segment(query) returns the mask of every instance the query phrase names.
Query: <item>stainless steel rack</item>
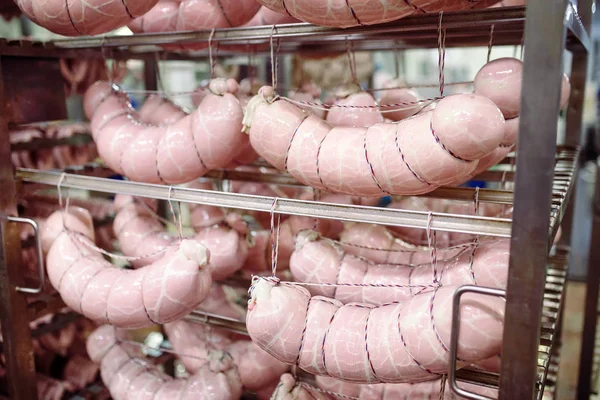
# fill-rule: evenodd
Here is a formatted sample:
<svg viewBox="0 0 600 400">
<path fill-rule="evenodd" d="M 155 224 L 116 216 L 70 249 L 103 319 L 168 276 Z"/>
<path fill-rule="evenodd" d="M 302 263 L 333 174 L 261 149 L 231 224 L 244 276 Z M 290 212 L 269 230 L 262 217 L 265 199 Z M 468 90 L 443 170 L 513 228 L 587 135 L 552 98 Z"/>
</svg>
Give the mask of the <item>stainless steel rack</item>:
<svg viewBox="0 0 600 400">
<path fill-rule="evenodd" d="M 495 45 L 525 45 L 524 76 L 518 153 L 496 171 L 487 171 L 478 178 L 499 182 L 506 179 L 513 185 L 511 190 L 480 190 L 478 200 L 514 205 L 513 219 L 492 218 L 438 213 L 433 216 L 432 229 L 512 238 L 501 374 L 497 376 L 460 370 L 459 379 L 499 387 L 500 400 L 538 398 L 543 395 L 545 383 L 552 374 L 552 356 L 556 348 L 556 331 L 560 318 L 566 251 L 570 239 L 571 219 L 569 201 L 577 172 L 583 98 L 586 75 L 592 0 L 579 0 L 577 10 L 569 0 L 529 0 L 527 7 L 444 13 L 442 23 L 447 33 L 447 46 L 487 46 L 493 25 Z M 28 323 L 26 297 L 13 289 L 23 283 L 19 270 L 21 256 L 17 229 L 5 217 L 17 215 L 16 203 L 17 193 L 30 184 L 57 186 L 62 177 L 62 186 L 106 193 L 125 193 L 134 195 L 269 212 L 275 202 L 275 212 L 290 214 L 420 228 L 426 228 L 428 214 L 413 211 L 342 205 L 190 189 L 138 183 L 85 175 L 85 171 L 54 172 L 20 169 L 14 173 L 10 158 L 9 125 L 65 118 L 65 108 L 56 104 L 27 113 L 19 112 L 18 104 L 11 109 L 0 107 L 0 208 L 3 217 L 0 221 L 0 314 L 11 399 L 35 399 L 35 378 Z M 164 59 L 205 59 L 207 52 L 162 52 L 159 45 L 208 43 L 209 31 L 72 39 L 50 42 L 0 41 L 0 105 L 13 104 L 20 99 L 14 73 L 26 65 L 36 65 L 39 74 L 18 83 L 36 94 L 38 103 L 49 102 L 57 95 L 44 90 L 40 84 L 56 74 L 56 58 L 141 58 L 151 64 L 158 50 Z M 280 53 L 327 53 L 345 51 L 347 40 L 353 41 L 355 50 L 394 50 L 404 48 L 437 47 L 439 18 L 438 14 L 413 16 L 396 22 L 376 26 L 339 29 L 300 24 L 250 28 L 216 29 L 213 40 L 221 44 L 220 57 L 236 53 L 229 45 L 249 45 L 257 53 L 267 53 L 271 37 L 280 40 Z M 565 48 L 573 52 L 571 73 L 572 93 L 567 112 L 567 138 L 564 147 L 556 149 L 557 121 L 563 55 Z M 225 171 L 213 171 L 208 175 L 216 179 L 242 179 L 289 185 L 297 185 L 290 177 L 271 170 L 247 175 Z M 243 332 L 243 323 L 195 311 L 187 317 L 190 321 L 208 323 Z M 474 197 L 474 190 L 441 187 L 430 196 L 471 201 Z M 548 259 L 549 249 L 560 225 L 564 230 L 557 254 Z M 60 303 L 37 310 L 38 314 L 60 307 Z"/>
</svg>

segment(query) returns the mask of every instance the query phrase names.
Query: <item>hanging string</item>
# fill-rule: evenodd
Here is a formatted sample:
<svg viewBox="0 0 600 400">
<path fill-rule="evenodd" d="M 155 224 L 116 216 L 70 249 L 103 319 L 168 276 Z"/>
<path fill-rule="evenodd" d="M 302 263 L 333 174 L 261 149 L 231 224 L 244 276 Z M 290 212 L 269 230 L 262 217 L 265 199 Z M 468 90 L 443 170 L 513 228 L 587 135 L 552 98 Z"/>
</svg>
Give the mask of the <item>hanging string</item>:
<svg viewBox="0 0 600 400">
<path fill-rule="evenodd" d="M 433 215 L 432 211 L 428 213 L 428 218 L 426 230 L 428 242 L 428 246 L 431 250 L 431 263 L 433 274 L 433 282 L 437 284 L 438 283 L 437 262 L 437 258 L 436 235 L 436 231 L 432 229 Z"/>
<path fill-rule="evenodd" d="M 444 399 L 445 395 L 445 389 L 447 377 L 445 374 L 441 376 L 440 386 L 439 399 L 442 400 Z"/>
<path fill-rule="evenodd" d="M 521 48 L 520 55 L 520 60 L 523 61 L 524 45 L 524 39 L 525 41 L 524 32 L 523 35 L 521 39 L 521 45 L 520 43 Z"/>
<path fill-rule="evenodd" d="M 180 241 L 181 240 L 183 240 L 183 228 L 181 210 L 181 206 L 179 202 L 179 215 L 177 218 L 176 216 L 173 205 L 172 198 L 172 193 L 174 189 L 173 186 L 170 186 L 169 189 L 167 201 L 169 206 L 170 211 L 172 216 L 173 222 L 177 228 Z"/>
<path fill-rule="evenodd" d="M 270 276 L 261 276 L 253 275 L 253 286 L 256 281 L 261 279 L 283 285 L 292 286 L 324 287 L 353 287 L 362 288 L 366 287 L 389 288 L 401 288 L 426 289 L 433 289 L 439 287 L 440 283 L 422 284 L 394 284 L 372 283 L 340 283 L 318 282 L 306 282 L 286 281 L 282 281 L 276 277 Z"/>
<path fill-rule="evenodd" d="M 106 40 L 106 36 L 102 35 L 100 46 L 101 50 L 102 59 L 104 67 L 105 72 L 107 76 L 107 78 L 111 86 L 113 85 L 112 73 L 111 73 L 109 69 L 108 60 L 105 52 L 106 50 L 105 44 Z"/>
<path fill-rule="evenodd" d="M 474 215 L 478 215 L 479 213 L 479 195 L 480 189 L 478 185 L 475 189 L 474 196 Z"/>
<path fill-rule="evenodd" d="M 443 11 L 439 13 L 438 36 L 438 59 L 439 75 L 439 79 L 440 97 L 444 97 L 445 79 L 444 72 L 445 66 L 445 62 L 446 50 L 445 46 L 446 40 L 446 29 L 442 27 L 443 15 Z"/>
<path fill-rule="evenodd" d="M 490 29 L 490 35 L 489 39 L 487 56 L 487 60 L 488 64 L 490 62 L 492 49 L 493 43 L 493 37 L 494 33 L 495 25 L 493 24 Z"/>
<path fill-rule="evenodd" d="M 355 55 L 353 49 L 353 42 L 347 39 L 346 37 L 346 48 L 347 52 L 348 64 L 350 69 L 351 79 L 354 84 L 359 85 L 359 83 L 357 75 Z"/>
<path fill-rule="evenodd" d="M 321 192 L 319 189 L 313 187 L 312 189 L 313 195 L 313 201 L 319 201 Z M 318 231 L 319 223 L 319 218 L 316 218 L 315 216 L 313 228 L 314 231 Z"/>
<path fill-rule="evenodd" d="M 277 91 L 278 64 L 278 55 L 280 43 L 278 37 L 276 41 L 276 47 L 274 43 L 275 38 L 274 37 L 276 33 L 276 24 L 272 25 L 270 40 L 270 45 L 271 67 L 271 77 L 272 87 Z"/>
<path fill-rule="evenodd" d="M 408 107 L 439 100 L 443 97 L 436 97 L 411 101 L 389 104 L 380 104 L 367 106 L 357 105 L 342 105 L 338 104 L 326 105 L 325 104 L 307 101 L 301 101 L 281 96 L 280 98 L 293 104 L 311 107 L 312 108 L 324 110 L 328 111 L 333 108 L 362 109 L 378 109 L 380 113 L 388 113 L 396 111 L 400 109 L 404 109 Z"/>
<path fill-rule="evenodd" d="M 322 389 L 316 387 L 305 382 L 298 382 L 295 384 L 299 387 L 300 387 L 304 388 L 310 391 L 311 390 L 324 394 L 334 396 L 342 399 L 351 400 L 361 400 L 357 397 L 355 397 L 335 392 Z"/>
<path fill-rule="evenodd" d="M 159 52 L 155 53 L 155 71 L 157 79 L 157 84 L 159 91 L 164 95 L 162 96 L 167 97 L 165 92 L 165 88 L 163 82 L 160 71 L 160 63 Z"/>
<path fill-rule="evenodd" d="M 213 28 L 210 33 L 208 42 L 209 50 L 209 54 L 210 74 L 211 80 L 215 78 L 215 63 L 213 57 L 213 50 L 212 41 L 214 36 L 215 30 L 215 28 Z"/>
<path fill-rule="evenodd" d="M 275 225 L 275 209 L 278 201 L 278 197 L 274 197 L 270 212 L 270 226 L 272 254 L 271 253 L 272 261 L 272 278 L 277 280 L 276 275 L 277 263 L 279 243 L 279 239 L 281 224 L 281 214 L 277 212 L 277 225 Z"/>
</svg>

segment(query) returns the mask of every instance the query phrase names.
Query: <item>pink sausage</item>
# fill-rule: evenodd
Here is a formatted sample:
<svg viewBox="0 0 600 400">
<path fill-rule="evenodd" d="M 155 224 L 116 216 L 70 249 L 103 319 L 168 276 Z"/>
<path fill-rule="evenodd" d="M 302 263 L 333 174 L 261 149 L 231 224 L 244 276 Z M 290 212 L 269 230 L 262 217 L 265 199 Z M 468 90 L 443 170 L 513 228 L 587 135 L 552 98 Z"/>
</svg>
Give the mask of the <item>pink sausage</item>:
<svg viewBox="0 0 600 400">
<path fill-rule="evenodd" d="M 275 12 L 264 6 L 262 6 L 258 11 L 252 18 L 252 19 L 243 25 L 241 26 L 256 26 L 275 25 L 293 23 L 299 22 L 298 20 L 288 15 L 281 13 Z"/>
<path fill-rule="evenodd" d="M 373 125 L 384 122 L 383 116 L 377 107 L 377 103 L 371 94 L 364 92 L 354 92 L 347 96 L 339 97 L 335 102 L 333 106 L 328 112 L 325 121 L 332 126 L 337 127 L 364 127 Z M 347 108 L 348 106 L 369 107 L 371 108 Z"/>
<path fill-rule="evenodd" d="M 211 169 L 223 167 L 232 161 L 239 152 L 238 143 L 244 140 L 241 130 L 242 112 L 241 106 L 233 94 L 237 89 L 237 84 L 234 80 L 215 79 L 210 83 L 211 91 L 194 112 L 172 124 L 159 126 L 142 124 L 139 117 L 132 109 L 124 95 L 116 91 L 106 82 L 98 82 L 87 90 L 84 100 L 85 113 L 91 118 L 91 130 L 100 155 L 112 170 L 124 174 L 133 180 L 151 183 L 184 183 L 198 178 Z"/>
<path fill-rule="evenodd" d="M 394 303 L 378 306 L 356 303 L 343 305 L 339 301 L 319 296 L 311 297 L 309 292 L 301 287 L 282 284 L 277 285 L 264 279 L 257 279 L 252 287 L 247 320 L 248 332 L 253 341 L 274 357 L 288 364 L 296 364 L 309 373 L 329 376 L 358 383 L 374 383 L 379 382 L 398 383 L 430 380 L 447 371 L 449 359 L 448 354 L 452 315 L 452 298 L 457 286 L 442 287 L 432 292 L 420 293 L 404 303 Z M 458 357 L 466 362 L 473 362 L 488 358 L 499 353 L 502 345 L 503 315 L 504 303 L 502 299 L 467 293 L 462 299 L 460 309 L 460 333 L 458 348 Z"/>
<path fill-rule="evenodd" d="M 276 359 L 264 351 L 257 345 L 251 341 L 245 340 L 239 340 L 228 346 L 226 350 L 232 357 L 238 369 L 242 383 L 245 389 L 252 391 L 256 391 L 269 386 L 276 382 L 280 376 L 288 370 L 289 366 Z"/>
<path fill-rule="evenodd" d="M 146 14 L 132 22 L 129 27 L 136 32 L 166 32 L 234 27 L 242 25 L 252 20 L 260 8 L 259 4 L 252 0 L 184 0 L 177 2 L 166 0 L 161 0 L 155 7 Z"/>
<path fill-rule="evenodd" d="M 166 324 L 165 328 L 173 350 L 177 352 L 187 371 L 193 374 L 202 368 L 211 351 L 216 350 L 222 350 L 231 356 L 239 374 L 241 382 L 245 389 L 252 391 L 257 390 L 276 382 L 280 375 L 287 371 L 288 367 L 265 352 L 252 342 L 247 340 L 232 341 L 229 334 L 225 331 L 200 325 L 190 324 L 183 321 Z"/>
<path fill-rule="evenodd" d="M 208 263 L 209 253 L 205 247 L 193 240 L 185 240 L 167 249 L 162 257 L 146 267 L 134 271 L 115 268 L 103 258 L 101 253 L 84 243 L 93 245 L 93 228 L 90 214 L 84 209 L 72 207 L 69 215 L 63 211 L 54 212 L 43 224 L 42 238 L 44 251 L 47 252 L 47 268 L 49 279 L 52 285 L 60 294 L 65 304 L 74 310 L 99 323 L 110 323 L 116 326 L 126 328 L 138 328 L 173 321 L 189 313 L 207 296 L 211 282 L 210 274 L 205 267 Z M 63 222 L 67 228 L 76 233 L 68 233 L 63 226 Z"/>
<path fill-rule="evenodd" d="M 144 259 L 132 262 L 137 266 L 145 265 L 155 259 L 155 254 L 174 243 L 178 238 L 165 232 L 164 226 L 139 205 L 134 203 L 131 197 L 119 195 L 115 200 L 123 203 L 127 203 L 126 197 L 130 199 L 128 205 L 121 208 L 114 220 L 114 228 L 122 250 L 124 254 L 134 257 L 144 257 Z M 220 220 L 224 222 L 224 226 L 218 225 L 207 226 L 199 230 L 193 240 L 203 245 L 210 253 L 210 260 L 207 266 L 213 280 L 221 280 L 230 276 L 242 267 L 246 259 L 248 247 L 245 237 L 248 228 L 238 215 L 233 213 Z M 237 226 L 239 230 L 233 229 Z"/>
<path fill-rule="evenodd" d="M 179 353 L 178 357 L 184 365 L 187 371 L 192 374 L 200 370 L 205 363 L 208 356 L 211 350 L 223 350 L 232 343 L 230 336 L 226 331 L 223 331 L 203 325 L 193 325 L 182 320 L 180 320 L 165 325 L 164 328 L 173 350 Z"/>
<path fill-rule="evenodd" d="M 390 302 L 405 302 L 418 293 L 434 290 L 434 269 L 430 262 L 416 266 L 376 264 L 348 254 L 332 242 L 321 238 L 313 231 L 304 231 L 299 233 L 296 239 L 296 249 L 290 260 L 290 269 L 296 281 L 309 283 L 360 284 L 366 285 L 380 284 L 403 285 L 397 288 L 379 287 L 337 287 L 311 286 L 307 288 L 312 295 L 320 295 L 334 298 L 344 303 L 358 302 L 372 304 L 382 304 Z M 443 286 L 458 286 L 472 284 L 502 289 L 506 287 L 508 269 L 509 241 L 503 240 L 474 245 L 464 249 L 456 258 L 446 261 L 439 261 L 436 266 L 435 276 Z"/>
<path fill-rule="evenodd" d="M 18 0 L 17 4 L 24 14 L 35 23 L 55 33 L 66 36 L 79 36 L 103 34 L 126 25 L 135 18 L 144 14 L 157 4 L 157 0 L 138 0 L 125 2 L 116 0 L 106 2 L 96 1 L 67 0 L 66 2 L 53 0 L 46 1 L 40 0 Z"/>
<path fill-rule="evenodd" d="M 167 125 L 176 123 L 188 115 L 186 111 L 164 96 L 150 95 L 139 111 L 140 120 L 147 124 L 160 125 Z M 242 165 L 250 164 L 256 160 L 258 156 L 251 147 L 248 137 L 243 135 L 238 143 L 239 149 L 239 155 L 234 158 L 231 163 L 233 168 Z M 245 108 L 244 97 L 238 93 L 237 97 L 243 107 Z"/>
<path fill-rule="evenodd" d="M 408 210 L 440 212 L 445 213 L 468 215 L 475 215 L 475 211 L 473 202 L 465 202 L 453 201 L 431 198 L 409 197 L 404 197 L 388 205 L 389 208 Z M 388 229 L 393 235 L 411 244 L 422 246 L 428 246 L 427 230 L 422 229 L 390 226 Z M 436 237 L 436 243 L 437 247 L 441 248 L 459 245 L 473 241 L 476 236 L 452 232 L 437 232 Z M 504 205 L 488 203 L 480 203 L 478 209 L 477 215 L 492 217 L 502 216 L 506 217 L 510 215 L 505 212 L 506 208 Z"/>
<path fill-rule="evenodd" d="M 146 100 L 139 111 L 139 116 L 141 121 L 148 124 L 159 125 L 164 124 L 168 125 L 176 122 L 187 116 L 186 112 L 167 98 L 163 96 L 151 95 Z"/>
<path fill-rule="evenodd" d="M 245 116 L 244 125 L 249 128 L 250 140 L 257 153 L 277 169 L 286 170 L 299 181 L 307 185 L 332 192 L 369 197 L 385 194 L 411 194 L 426 193 L 442 185 L 455 181 L 457 176 L 469 176 L 477 166 L 477 162 L 498 147 L 504 135 L 504 119 L 499 109 L 487 98 L 472 94 L 455 95 L 444 98 L 433 111 L 421 114 L 397 123 L 382 123 L 365 128 L 333 127 L 315 116 L 306 114 L 290 103 L 282 100 L 269 100 L 273 94 L 272 88 L 264 87 L 262 93 L 252 99 Z"/>
<path fill-rule="evenodd" d="M 418 103 L 419 97 L 415 90 L 408 88 L 403 88 L 404 82 L 400 80 L 392 80 L 384 86 L 389 89 L 384 91 L 380 101 L 381 105 L 399 105 L 389 109 L 394 111 L 385 113 L 384 116 L 394 121 L 400 121 L 415 114 L 427 104 L 425 103 Z"/>
<path fill-rule="evenodd" d="M 118 400 L 132 399 L 139 400 L 169 400 L 174 398 L 183 400 L 208 399 L 237 400 L 242 396 L 242 387 L 239 376 L 231 357 L 220 351 L 211 352 L 207 358 L 207 362 L 196 373 L 185 379 L 174 379 L 158 371 L 156 367 L 149 364 L 130 353 L 129 349 L 119 342 L 113 327 L 104 325 L 94 331 L 88 339 L 87 344 L 88 353 L 94 362 L 100 362 L 102 380 L 108 388 L 113 399 Z"/>
<path fill-rule="evenodd" d="M 339 0 L 325 2 L 321 0 L 258 0 L 259 3 L 278 13 L 287 14 L 299 20 L 317 25 L 332 26 L 341 28 L 382 23 L 397 20 L 415 13 L 464 10 L 489 6 L 500 0 L 457 0 L 453 1 L 441 0 L 417 0 L 397 2 L 392 5 L 385 2 L 368 0 Z"/>
<path fill-rule="evenodd" d="M 139 267 L 150 264 L 162 257 L 161 251 L 166 247 L 171 245 L 173 239 L 164 229 L 161 223 L 153 217 L 147 209 L 143 208 L 141 204 L 135 204 L 132 196 L 117 195 L 115 198 L 115 208 L 117 211 L 113 224 L 113 229 L 122 251 L 126 255 L 132 257 L 141 257 L 141 259 L 132 261 L 133 267 Z"/>
<path fill-rule="evenodd" d="M 347 224 L 344 231 L 341 236 L 340 241 L 341 246 L 347 253 L 362 257 L 377 263 L 384 264 L 417 265 L 432 262 L 430 249 L 415 247 L 396 238 L 383 226 L 379 225 L 359 224 Z M 463 249 L 463 247 L 455 247 L 453 248 L 438 248 L 437 253 L 437 257 L 438 261 L 449 260 L 454 259 Z"/>
</svg>

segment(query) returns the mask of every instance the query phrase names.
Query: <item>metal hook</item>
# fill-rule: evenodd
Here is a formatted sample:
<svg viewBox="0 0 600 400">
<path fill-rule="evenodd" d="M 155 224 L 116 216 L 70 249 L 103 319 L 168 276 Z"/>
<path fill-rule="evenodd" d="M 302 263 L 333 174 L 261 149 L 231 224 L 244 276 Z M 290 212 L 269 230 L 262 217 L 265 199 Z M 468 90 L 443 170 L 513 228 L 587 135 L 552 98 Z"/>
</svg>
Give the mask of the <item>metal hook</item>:
<svg viewBox="0 0 600 400">
<path fill-rule="evenodd" d="M 37 288 L 17 287 L 16 288 L 17 291 L 25 293 L 36 294 L 40 293 L 43 289 L 45 284 L 45 274 L 44 261 L 42 249 L 41 237 L 39 233 L 39 227 L 38 223 L 34 220 L 30 218 L 15 217 L 11 216 L 6 216 L 7 221 L 11 222 L 20 223 L 24 223 L 29 225 L 33 227 L 36 240 L 37 253 L 38 261 L 38 271 L 40 284 Z"/>
<path fill-rule="evenodd" d="M 460 327 L 459 323 L 460 319 L 460 300 L 463 294 L 468 293 L 477 293 L 490 296 L 506 298 L 506 291 L 502 290 L 470 285 L 466 285 L 458 288 L 453 295 L 452 306 L 452 317 L 451 334 L 450 351 L 449 380 L 450 388 L 456 395 L 475 400 L 494 400 L 494 399 L 464 390 L 457 385 L 456 375 L 457 365 L 457 354 L 459 331 Z"/>
</svg>

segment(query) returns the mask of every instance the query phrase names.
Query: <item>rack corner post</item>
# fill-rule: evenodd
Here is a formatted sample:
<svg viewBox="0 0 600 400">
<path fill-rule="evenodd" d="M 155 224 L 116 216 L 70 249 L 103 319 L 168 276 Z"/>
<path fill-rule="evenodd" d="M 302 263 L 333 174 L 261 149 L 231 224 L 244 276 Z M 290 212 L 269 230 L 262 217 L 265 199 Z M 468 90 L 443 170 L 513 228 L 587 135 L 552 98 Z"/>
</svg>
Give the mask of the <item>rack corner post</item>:
<svg viewBox="0 0 600 400">
<path fill-rule="evenodd" d="M 36 377 L 26 297 L 16 290 L 17 286 L 22 286 L 22 267 L 19 226 L 9 223 L 6 216 L 16 216 L 16 188 L 10 149 L 7 110 L 6 104 L 8 100 L 4 94 L 4 85 L 2 65 L 2 57 L 0 57 L 0 207 L 0 320 L 4 345 L 3 347 L 7 365 L 7 376 L 9 397 L 14 400 L 33 400 L 37 399 Z"/>
<path fill-rule="evenodd" d="M 517 162 L 517 171 L 515 177 L 515 204 L 513 218 L 503 345 L 499 393 L 499 400 L 535 399 L 538 380 L 537 368 L 538 352 L 548 249 L 553 173 L 555 162 L 558 114 L 561 89 L 562 62 L 566 39 L 565 13 L 567 9 L 568 0 L 529 0 L 527 8 L 524 43 L 525 49 Z"/>
</svg>

